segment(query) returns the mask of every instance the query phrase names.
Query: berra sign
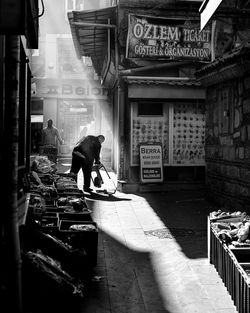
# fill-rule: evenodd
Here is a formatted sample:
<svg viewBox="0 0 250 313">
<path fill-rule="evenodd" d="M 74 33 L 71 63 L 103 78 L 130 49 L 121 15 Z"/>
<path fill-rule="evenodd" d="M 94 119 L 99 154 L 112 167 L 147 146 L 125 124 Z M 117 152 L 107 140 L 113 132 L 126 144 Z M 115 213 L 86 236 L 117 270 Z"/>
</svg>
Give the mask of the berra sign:
<svg viewBox="0 0 250 313">
<path fill-rule="evenodd" d="M 161 144 L 155 143 L 153 144 L 140 144 L 139 148 L 140 156 L 140 178 L 142 183 L 162 182 L 163 180 L 163 173 L 162 152 L 162 148 Z"/>
<path fill-rule="evenodd" d="M 198 24 L 191 24 L 191 21 L 185 22 L 181 20 L 171 20 L 169 19 L 141 16 L 130 14 L 129 17 L 129 22 L 127 39 L 126 54 L 128 58 L 142 58 L 193 59 L 204 61 L 211 61 L 212 50 L 211 43 L 211 32 L 210 28 L 206 28 L 201 32 Z"/>
</svg>

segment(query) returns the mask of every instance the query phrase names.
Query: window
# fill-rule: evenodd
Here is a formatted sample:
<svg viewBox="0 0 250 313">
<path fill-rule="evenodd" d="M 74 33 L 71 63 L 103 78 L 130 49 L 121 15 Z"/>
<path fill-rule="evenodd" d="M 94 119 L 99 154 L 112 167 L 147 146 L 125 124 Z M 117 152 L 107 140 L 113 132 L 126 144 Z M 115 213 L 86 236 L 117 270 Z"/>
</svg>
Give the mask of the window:
<svg viewBox="0 0 250 313">
<path fill-rule="evenodd" d="M 43 113 L 43 101 L 42 99 L 34 98 L 33 98 L 31 102 L 31 114 L 36 115 L 42 115 Z"/>
<path fill-rule="evenodd" d="M 84 10 L 84 1 L 86 0 L 65 0 L 65 19 L 68 20 L 67 13 L 73 11 L 79 11 Z"/>
<path fill-rule="evenodd" d="M 138 116 L 162 116 L 163 114 L 163 105 L 162 103 L 154 102 L 138 102 Z"/>
</svg>

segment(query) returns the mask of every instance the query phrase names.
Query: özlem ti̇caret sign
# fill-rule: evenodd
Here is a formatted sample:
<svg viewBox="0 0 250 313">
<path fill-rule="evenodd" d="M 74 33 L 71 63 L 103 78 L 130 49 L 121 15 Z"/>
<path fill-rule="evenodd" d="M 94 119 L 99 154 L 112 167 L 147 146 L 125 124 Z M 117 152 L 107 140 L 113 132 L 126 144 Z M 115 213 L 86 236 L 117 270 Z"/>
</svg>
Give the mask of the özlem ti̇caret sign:
<svg viewBox="0 0 250 313">
<path fill-rule="evenodd" d="M 174 60 L 193 60 L 210 62 L 212 58 L 212 51 L 213 47 L 212 42 L 212 26 L 207 27 L 200 31 L 199 21 L 187 21 L 179 19 L 171 19 L 161 18 L 139 15 L 129 14 L 128 29 L 126 51 L 126 57 L 129 58 L 165 59 Z"/>
</svg>

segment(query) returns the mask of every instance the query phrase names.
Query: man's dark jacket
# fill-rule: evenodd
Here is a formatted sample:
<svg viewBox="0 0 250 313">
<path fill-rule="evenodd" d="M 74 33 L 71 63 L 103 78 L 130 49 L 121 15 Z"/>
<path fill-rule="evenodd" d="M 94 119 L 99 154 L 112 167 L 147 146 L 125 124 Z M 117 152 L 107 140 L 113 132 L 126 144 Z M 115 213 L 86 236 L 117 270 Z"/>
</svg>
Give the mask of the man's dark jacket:
<svg viewBox="0 0 250 313">
<path fill-rule="evenodd" d="M 101 144 L 99 141 L 98 137 L 90 135 L 86 137 L 78 142 L 74 148 L 73 152 L 74 151 L 78 151 L 84 155 L 86 159 L 86 163 L 90 165 L 94 164 L 94 160 L 96 164 L 100 162 L 100 156 Z"/>
</svg>

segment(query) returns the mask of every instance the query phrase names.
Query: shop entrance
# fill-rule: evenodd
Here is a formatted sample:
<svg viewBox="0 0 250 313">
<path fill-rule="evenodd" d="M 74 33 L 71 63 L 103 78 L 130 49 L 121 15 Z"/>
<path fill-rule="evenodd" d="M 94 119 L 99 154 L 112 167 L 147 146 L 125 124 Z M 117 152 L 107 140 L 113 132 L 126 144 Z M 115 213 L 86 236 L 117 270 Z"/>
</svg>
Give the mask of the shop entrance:
<svg viewBox="0 0 250 313">
<path fill-rule="evenodd" d="M 203 101 L 193 100 L 177 100 L 167 101 L 143 100 L 145 99 L 131 102 L 132 113 L 131 117 L 131 136 L 130 140 L 131 144 L 131 154 L 130 158 L 132 167 L 139 166 L 139 146 L 146 143 L 155 144 L 161 144 L 163 153 L 164 175 L 164 180 L 182 181 L 191 180 L 204 179 L 205 157 L 205 106 Z"/>
</svg>

